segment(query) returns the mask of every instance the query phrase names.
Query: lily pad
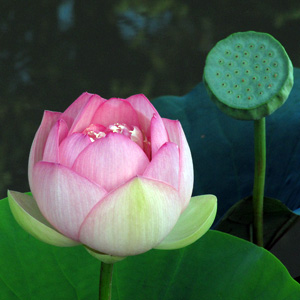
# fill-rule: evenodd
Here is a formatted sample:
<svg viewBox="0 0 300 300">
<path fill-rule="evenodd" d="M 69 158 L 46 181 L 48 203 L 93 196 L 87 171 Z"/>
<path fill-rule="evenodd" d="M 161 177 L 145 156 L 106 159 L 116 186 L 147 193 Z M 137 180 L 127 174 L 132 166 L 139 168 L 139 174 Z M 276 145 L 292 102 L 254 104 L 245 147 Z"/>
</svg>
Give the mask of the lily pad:
<svg viewBox="0 0 300 300">
<path fill-rule="evenodd" d="M 271 254 L 266 250 L 241 239 L 216 231 L 209 231 L 195 243 L 183 249 L 169 251 L 153 250 L 138 256 L 129 257 L 122 261 L 116 263 L 114 267 L 112 300 L 140 299 L 155 300 L 159 299 L 172 300 L 183 299 L 196 300 L 200 297 L 204 299 L 288 299 L 295 300 L 300 298 L 300 286 L 289 274 L 284 266 Z M 7 199 L 0 200 L 0 231 L 1 235 L 0 244 L 0 289 L 1 299 L 9 300 L 70 299 L 97 299 L 100 262 L 87 253 L 83 246 L 62 248 L 49 245 L 41 242 L 24 231 L 15 221 L 10 211 Z"/>
<path fill-rule="evenodd" d="M 300 250 L 300 216 L 290 210 L 278 200 L 272 198 L 264 197 L 264 213 L 263 217 L 264 223 L 264 247 L 276 255 L 286 266 L 293 277 L 296 278 L 300 276 L 300 264 L 298 257 Z M 234 205 L 225 215 L 216 227 L 220 231 L 225 232 L 249 241 L 253 241 L 253 208 L 252 197 L 247 197 Z"/>
</svg>

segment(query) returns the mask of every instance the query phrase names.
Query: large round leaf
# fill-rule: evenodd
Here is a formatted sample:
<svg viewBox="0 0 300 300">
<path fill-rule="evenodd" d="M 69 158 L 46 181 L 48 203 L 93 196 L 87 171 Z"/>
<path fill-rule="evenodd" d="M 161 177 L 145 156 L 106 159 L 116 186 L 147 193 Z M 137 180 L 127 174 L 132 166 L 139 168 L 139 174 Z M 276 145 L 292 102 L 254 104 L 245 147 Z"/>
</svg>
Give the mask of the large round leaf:
<svg viewBox="0 0 300 300">
<path fill-rule="evenodd" d="M 292 279 L 283 265 L 271 254 L 267 251 L 241 239 L 216 231 L 210 231 L 199 240 L 188 247 L 178 250 L 169 251 L 161 250 L 154 250 L 138 256 L 129 257 L 122 261 L 115 264 L 113 279 L 113 300 L 120 300 L 149 300 L 165 299 L 163 300 L 231 299 L 300 299 L 300 285 Z M 72 299 L 97 299 L 100 262 L 87 253 L 82 246 L 67 248 L 61 248 L 45 244 L 37 240 L 20 228 L 13 218 L 6 199 L 0 201 L 0 291 L 1 299 L 9 300 Z"/>
</svg>

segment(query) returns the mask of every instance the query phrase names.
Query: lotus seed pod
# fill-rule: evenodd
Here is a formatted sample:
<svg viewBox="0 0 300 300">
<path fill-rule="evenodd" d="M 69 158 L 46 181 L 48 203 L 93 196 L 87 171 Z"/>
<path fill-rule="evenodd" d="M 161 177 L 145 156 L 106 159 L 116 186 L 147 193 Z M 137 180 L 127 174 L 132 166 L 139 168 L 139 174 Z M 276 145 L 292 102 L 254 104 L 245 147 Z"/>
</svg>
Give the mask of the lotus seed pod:
<svg viewBox="0 0 300 300">
<path fill-rule="evenodd" d="M 236 119 L 249 120 L 258 120 L 272 113 L 284 103 L 288 97 L 293 85 L 293 66 L 283 46 L 274 38 L 269 34 L 250 31 L 235 33 L 217 43 L 213 49 L 208 54 L 204 70 L 204 83 L 211 98 L 223 112 Z"/>
</svg>

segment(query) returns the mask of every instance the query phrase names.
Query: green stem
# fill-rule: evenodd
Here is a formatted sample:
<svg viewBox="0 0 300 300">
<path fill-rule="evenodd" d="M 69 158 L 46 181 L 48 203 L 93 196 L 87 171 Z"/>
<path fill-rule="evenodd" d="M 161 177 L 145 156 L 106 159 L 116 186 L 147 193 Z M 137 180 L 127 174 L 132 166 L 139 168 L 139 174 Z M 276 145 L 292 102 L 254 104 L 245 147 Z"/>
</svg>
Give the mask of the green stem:
<svg viewBox="0 0 300 300">
<path fill-rule="evenodd" d="M 108 264 L 101 262 L 100 280 L 99 285 L 99 300 L 111 300 L 112 280 L 113 268 L 113 264 Z"/>
<path fill-rule="evenodd" d="M 264 192 L 265 179 L 266 161 L 266 137 L 265 118 L 254 121 L 254 141 L 255 163 L 254 179 L 253 196 L 253 200 L 254 222 L 254 242 L 259 246 L 263 246 L 263 214 Z"/>
</svg>

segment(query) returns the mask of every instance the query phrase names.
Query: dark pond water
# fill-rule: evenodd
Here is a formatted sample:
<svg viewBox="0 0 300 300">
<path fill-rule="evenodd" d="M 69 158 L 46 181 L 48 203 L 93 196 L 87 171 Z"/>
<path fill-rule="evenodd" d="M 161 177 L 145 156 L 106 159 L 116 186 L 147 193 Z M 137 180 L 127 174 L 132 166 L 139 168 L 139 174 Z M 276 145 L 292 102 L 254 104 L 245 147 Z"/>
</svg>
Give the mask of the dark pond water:
<svg viewBox="0 0 300 300">
<path fill-rule="evenodd" d="M 181 95 L 186 93 L 201 81 L 205 58 L 208 52 L 217 41 L 237 31 L 255 30 L 270 33 L 284 45 L 294 65 L 300 67 L 300 4 L 299 0 L 289 1 L 261 1 L 212 0 L 208 1 L 150 0 L 141 1 L 127 0 L 119 1 L 39 0 L 16 1 L 0 0 L 0 118 L 1 122 L 0 139 L 0 198 L 6 197 L 6 188 L 22 191 L 28 191 L 27 176 L 27 163 L 30 146 L 44 109 L 62 111 L 84 91 L 99 93 L 103 98 L 117 97 L 124 98 L 137 93 L 143 93 L 151 99 L 164 94 Z"/>
</svg>

